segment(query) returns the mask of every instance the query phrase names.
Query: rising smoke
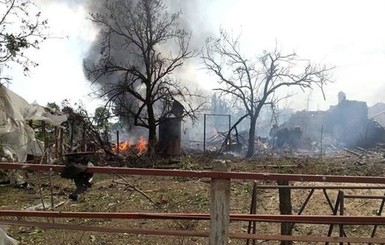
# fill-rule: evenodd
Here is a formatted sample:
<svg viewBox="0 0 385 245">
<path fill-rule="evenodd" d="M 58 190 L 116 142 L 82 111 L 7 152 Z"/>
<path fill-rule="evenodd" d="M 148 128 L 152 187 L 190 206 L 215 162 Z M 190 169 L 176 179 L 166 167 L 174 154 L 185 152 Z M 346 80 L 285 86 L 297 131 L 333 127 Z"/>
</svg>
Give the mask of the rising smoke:
<svg viewBox="0 0 385 245">
<path fill-rule="evenodd" d="M 203 46 L 207 37 L 211 35 L 211 27 L 206 22 L 208 18 L 205 14 L 204 8 L 208 8 L 208 4 L 202 0 L 192 1 L 175 1 L 169 0 L 164 2 L 167 7 L 167 11 L 169 14 L 181 12 L 180 19 L 178 20 L 179 26 L 178 28 L 182 29 L 191 34 L 190 41 L 190 50 L 195 50 L 197 54 Z M 177 79 L 183 85 L 188 87 L 190 91 L 194 90 L 198 86 L 194 80 L 196 70 L 199 63 L 199 56 L 197 59 L 185 61 L 183 66 L 174 72 L 173 79 Z M 141 52 L 131 45 L 124 53 L 116 50 L 108 50 L 113 60 L 118 63 L 128 63 L 135 66 L 140 70 L 144 70 L 143 60 L 134 55 Z M 101 43 L 106 42 L 104 33 L 106 30 L 100 29 L 100 33 L 90 48 L 88 54 L 84 58 L 85 66 L 91 66 L 100 60 L 107 58 L 103 55 Z M 78 0 L 80 1 L 72 1 L 65 3 L 72 7 L 80 4 L 86 7 L 90 13 L 110 16 L 109 10 L 105 6 L 103 1 Z M 95 82 L 100 86 L 102 93 L 116 87 L 119 82 L 119 77 L 113 75 L 100 78 Z M 127 93 L 119 97 L 119 101 L 122 101 L 121 105 L 115 103 L 115 110 L 126 110 L 125 106 L 128 104 L 135 109 L 140 106 L 135 98 L 131 94 Z M 164 47 L 164 53 L 177 50 L 179 48 L 178 43 L 168 42 Z M 115 36 L 112 43 L 124 46 L 122 40 Z M 137 0 L 126 1 L 128 8 L 135 7 Z M 140 91 L 142 85 L 137 82 L 135 89 Z M 128 125 L 132 127 L 133 121 L 127 120 Z M 116 16 L 122 16 L 123 14 L 116 13 Z M 108 1 L 109 5 L 114 1 Z M 122 8 L 118 11 L 124 11 Z M 95 77 L 90 77 L 91 80 Z"/>
<path fill-rule="evenodd" d="M 168 9 L 168 13 L 172 13 L 181 12 L 180 18 L 178 21 L 180 25 L 180 28 L 191 34 L 190 43 L 190 49 L 199 52 L 204 45 L 207 38 L 214 35 L 214 29 L 207 20 L 211 19 L 210 18 L 208 9 L 215 8 L 219 5 L 220 0 L 214 0 L 209 2 L 202 0 L 184 1 L 186 0 L 165 0 L 164 2 Z M 184 65 L 179 72 L 177 78 L 183 81 L 187 84 L 195 83 L 193 78 L 195 74 L 196 69 L 200 67 L 200 59 L 198 58 L 192 60 L 186 61 Z M 80 0 L 73 0 L 66 4 L 72 5 L 81 4 L 87 8 L 90 13 L 101 14 L 105 14 L 106 10 L 104 7 L 104 1 Z M 93 44 L 85 58 L 87 63 L 97 61 L 100 57 L 100 44 L 103 40 L 100 34 Z M 126 59 L 129 57 L 119 57 L 121 53 L 114 54 L 115 59 Z M 174 50 L 174 47 L 170 46 L 169 45 L 168 50 Z M 137 1 L 131 0 L 135 5 Z M 132 63 L 134 60 L 130 60 Z"/>
<path fill-rule="evenodd" d="M 179 19 L 180 27 L 191 34 L 190 45 L 191 50 L 196 50 L 198 54 L 204 45 L 207 38 L 212 36 L 216 36 L 220 22 L 218 15 L 228 10 L 229 1 L 224 2 L 219 0 L 213 0 L 209 1 L 201 0 L 164 0 L 168 13 L 182 12 Z M 179 80 L 184 84 L 193 85 L 194 88 L 206 89 L 210 89 L 213 87 L 207 87 L 206 84 L 213 84 L 210 78 L 202 71 L 204 68 L 198 55 L 196 58 L 187 60 L 175 76 Z M 106 12 L 104 5 L 106 1 L 102 0 L 95 1 L 91 0 L 40 0 L 43 4 L 55 3 L 59 3 L 73 9 L 81 7 L 85 9 L 87 13 L 102 14 Z M 94 62 L 100 59 L 100 44 L 102 40 L 102 36 L 98 35 L 84 59 L 88 63 Z M 109 4 L 117 0 L 107 1 Z M 119 54 L 114 57 L 119 59 Z M 84 17 L 89 19 L 89 16 Z"/>
</svg>

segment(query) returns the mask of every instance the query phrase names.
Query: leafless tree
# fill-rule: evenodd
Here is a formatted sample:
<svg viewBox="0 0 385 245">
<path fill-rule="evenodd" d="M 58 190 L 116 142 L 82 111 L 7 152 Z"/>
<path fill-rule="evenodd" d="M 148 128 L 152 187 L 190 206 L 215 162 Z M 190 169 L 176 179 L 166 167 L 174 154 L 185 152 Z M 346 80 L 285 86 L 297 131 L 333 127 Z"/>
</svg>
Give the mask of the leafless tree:
<svg viewBox="0 0 385 245">
<path fill-rule="evenodd" d="M 108 99 L 115 107 L 115 111 L 121 116 L 128 116 L 134 119 L 134 125 L 143 127 L 148 129 L 149 153 L 154 151 L 157 140 L 156 127 L 165 117 L 174 101 L 180 101 L 185 107 L 184 114 L 189 114 L 196 109 L 191 102 L 190 96 L 194 95 L 188 88 L 175 80 L 172 76 L 176 69 L 182 66 L 185 60 L 194 56 L 195 52 L 189 49 L 190 34 L 179 27 L 180 12 L 169 14 L 166 6 L 162 0 L 116 0 L 105 2 L 103 12 L 91 14 L 91 20 L 100 27 L 100 37 L 102 38 L 99 55 L 85 61 L 85 70 L 89 79 L 93 82 L 100 85 L 100 96 Z"/>
<path fill-rule="evenodd" d="M 40 43 L 48 36 L 44 33 L 47 27 L 47 19 L 42 19 L 40 10 L 33 1 L 27 0 L 0 0 L 0 65 L 8 66 L 10 61 L 16 62 L 22 65 L 24 72 L 28 72 L 30 66 L 36 66 L 36 64 L 25 55 L 24 51 L 30 48 L 38 48 Z"/>
<path fill-rule="evenodd" d="M 217 90 L 230 95 L 241 102 L 246 110 L 245 115 L 242 119 L 248 117 L 250 120 L 250 124 L 247 157 L 251 157 L 255 152 L 254 142 L 256 131 L 256 123 L 259 115 L 264 105 L 276 103 L 279 97 L 276 93 L 286 87 L 298 87 L 302 89 L 311 89 L 316 86 L 323 92 L 323 87 L 329 80 L 328 74 L 331 69 L 325 66 L 313 65 L 307 60 L 299 59 L 295 53 L 283 54 L 276 49 L 271 52 L 264 51 L 262 55 L 254 59 L 249 59 L 242 53 L 240 48 L 239 37 L 233 38 L 226 32 L 222 30 L 218 39 L 211 38 L 207 40 L 206 47 L 203 52 L 202 58 L 205 65 L 208 70 L 217 76 L 220 86 Z"/>
</svg>

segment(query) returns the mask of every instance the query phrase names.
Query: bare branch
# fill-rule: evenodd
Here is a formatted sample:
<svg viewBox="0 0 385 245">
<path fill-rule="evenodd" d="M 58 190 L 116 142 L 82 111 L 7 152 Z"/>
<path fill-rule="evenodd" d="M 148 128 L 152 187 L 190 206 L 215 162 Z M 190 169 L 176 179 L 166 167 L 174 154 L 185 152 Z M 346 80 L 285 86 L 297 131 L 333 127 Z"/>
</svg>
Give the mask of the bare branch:
<svg viewBox="0 0 385 245">
<path fill-rule="evenodd" d="M 219 39 L 215 39 L 211 38 L 207 40 L 205 49 L 202 53 L 202 59 L 207 70 L 217 76 L 220 87 L 215 90 L 225 93 L 242 102 L 250 118 L 249 143 L 249 147 L 247 156 L 252 156 L 254 152 L 255 125 L 260 112 L 264 105 L 272 105 L 279 102 L 279 98 L 273 99 L 275 93 L 285 87 L 297 87 L 303 90 L 318 87 L 324 93 L 323 88 L 330 80 L 327 75 L 334 67 L 314 66 L 308 61 L 298 58 L 295 53 L 283 54 L 276 48 L 270 52 L 265 51 L 258 59 L 253 61 L 247 58 L 241 53 L 239 45 L 239 37 L 232 39 L 225 31 L 221 30 Z"/>
</svg>

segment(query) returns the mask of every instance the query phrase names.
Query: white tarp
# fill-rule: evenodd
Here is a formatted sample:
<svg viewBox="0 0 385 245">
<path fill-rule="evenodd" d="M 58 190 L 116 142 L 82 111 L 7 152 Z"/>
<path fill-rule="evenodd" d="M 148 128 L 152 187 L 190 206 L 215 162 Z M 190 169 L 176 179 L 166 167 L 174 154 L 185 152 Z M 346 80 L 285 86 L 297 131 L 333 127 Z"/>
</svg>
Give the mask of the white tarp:
<svg viewBox="0 0 385 245">
<path fill-rule="evenodd" d="M 60 126 L 62 122 L 67 120 L 67 115 L 54 115 L 46 111 L 42 106 L 35 104 L 30 104 L 24 99 L 7 88 L 4 85 L 0 84 L 0 145 L 9 150 L 17 156 L 17 161 L 22 162 L 26 162 L 27 154 L 38 155 L 42 155 L 42 147 L 36 139 L 33 129 L 25 122 L 28 120 L 41 120 L 56 126 Z"/>
<path fill-rule="evenodd" d="M 20 243 L 14 239 L 13 238 L 8 236 L 4 228 L 0 225 L 0 245 L 16 245 Z"/>
<path fill-rule="evenodd" d="M 20 243 L 14 239 L 13 238 L 8 236 L 5 230 L 6 229 L 3 229 L 0 225 L 0 245 L 16 245 Z"/>
</svg>

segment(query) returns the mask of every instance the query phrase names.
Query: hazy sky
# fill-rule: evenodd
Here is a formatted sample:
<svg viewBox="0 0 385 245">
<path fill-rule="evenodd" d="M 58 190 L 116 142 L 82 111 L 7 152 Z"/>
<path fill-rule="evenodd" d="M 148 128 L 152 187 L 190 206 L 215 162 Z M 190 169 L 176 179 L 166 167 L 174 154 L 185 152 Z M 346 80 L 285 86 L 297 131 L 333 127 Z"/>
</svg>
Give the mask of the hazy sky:
<svg viewBox="0 0 385 245">
<path fill-rule="evenodd" d="M 207 35 L 217 35 L 220 27 L 235 33 L 242 33 L 241 49 L 250 57 L 261 53 L 264 49 L 271 50 L 277 42 L 283 52 L 296 52 L 300 57 L 309 59 L 315 63 L 337 66 L 333 73 L 334 83 L 329 85 L 325 89 L 327 100 L 323 100 L 321 94 L 315 90 L 310 97 L 310 110 L 325 109 L 337 102 L 337 92 L 344 91 L 349 99 L 367 101 L 369 106 L 379 102 L 385 102 L 385 14 L 385 1 L 379 0 L 364 1 L 352 0 L 245 0 L 213 0 L 209 1 L 199 0 L 169 0 L 175 9 L 184 6 L 182 18 L 188 23 L 194 39 L 203 41 Z M 14 77 L 10 88 L 30 102 L 36 101 L 42 105 L 54 101 L 60 103 L 64 98 L 74 102 L 83 101 L 87 108 L 94 109 L 98 102 L 90 102 L 88 95 L 91 91 L 90 85 L 85 79 L 82 69 L 82 61 L 96 35 L 96 31 L 87 17 L 88 10 L 80 4 L 82 0 L 72 1 L 68 4 L 63 1 L 45 0 L 42 9 L 43 14 L 48 18 L 52 34 L 58 37 L 50 39 L 41 45 L 41 49 L 30 53 L 31 57 L 41 65 L 33 69 L 28 77 L 21 75 L 21 71 L 16 69 L 7 73 Z M 197 79 L 202 86 L 209 89 L 215 86 L 215 78 L 206 76 L 198 66 L 196 70 L 190 70 L 188 74 L 192 74 L 189 79 Z M 301 94 L 285 103 L 301 110 L 306 108 L 306 99 L 310 93 Z"/>
</svg>

